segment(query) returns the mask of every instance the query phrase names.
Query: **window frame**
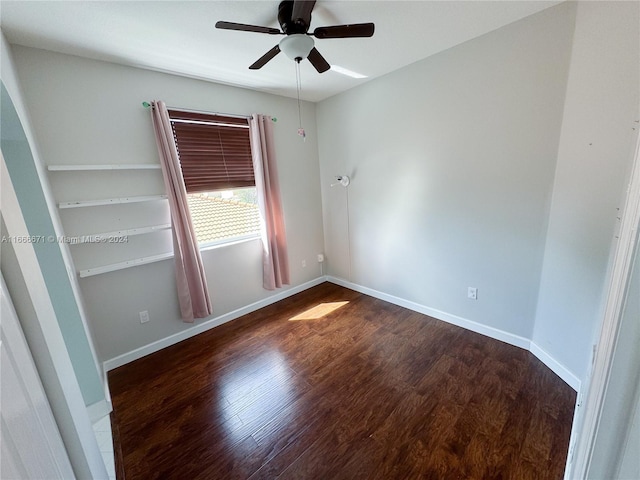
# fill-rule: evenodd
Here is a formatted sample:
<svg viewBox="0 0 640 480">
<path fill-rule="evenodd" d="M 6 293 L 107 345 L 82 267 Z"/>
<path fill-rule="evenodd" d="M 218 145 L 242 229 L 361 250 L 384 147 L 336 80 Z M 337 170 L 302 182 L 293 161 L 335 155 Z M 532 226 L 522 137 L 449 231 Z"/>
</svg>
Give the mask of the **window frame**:
<svg viewBox="0 0 640 480">
<path fill-rule="evenodd" d="M 170 107 L 168 111 L 185 187 L 187 194 L 201 194 L 249 188 L 257 189 L 249 129 L 249 117 L 244 117 L 192 111 Z M 202 158 L 203 152 L 214 157 L 206 159 L 205 168 L 212 168 L 219 172 L 225 170 L 227 183 L 208 190 L 195 187 L 192 181 L 198 168 L 195 158 Z M 261 226 L 257 231 L 246 234 L 207 241 L 198 241 L 198 247 L 201 251 L 253 240 L 261 237 Z M 181 136 L 183 136 L 183 154 L 188 165 L 186 176 L 180 151 Z M 247 135 L 230 135 L 224 138 L 224 131 L 228 134 L 240 128 L 247 131 Z M 235 176 L 229 173 L 236 165 L 240 166 L 237 171 L 241 171 L 242 175 Z M 250 165 L 251 177 L 251 185 L 247 181 L 248 164 Z M 211 126 L 211 137 L 202 129 L 206 126 Z M 225 176 L 214 173 L 211 177 L 219 180 Z M 189 204 L 189 214 L 193 223 L 193 213 Z M 198 126 L 190 131 L 185 125 Z M 225 141 L 227 141 L 228 152 L 225 156 Z M 218 135 L 217 142 L 213 135 Z M 258 208 L 258 215 L 261 216 Z"/>
</svg>

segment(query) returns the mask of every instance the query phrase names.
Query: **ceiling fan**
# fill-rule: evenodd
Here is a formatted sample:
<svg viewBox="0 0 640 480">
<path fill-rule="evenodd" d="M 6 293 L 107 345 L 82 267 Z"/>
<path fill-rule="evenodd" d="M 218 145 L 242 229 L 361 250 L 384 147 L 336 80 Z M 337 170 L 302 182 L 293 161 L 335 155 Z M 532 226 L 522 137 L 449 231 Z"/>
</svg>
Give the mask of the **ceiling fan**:
<svg viewBox="0 0 640 480">
<path fill-rule="evenodd" d="M 330 69 L 330 65 L 315 47 L 313 36 L 319 39 L 336 38 L 371 37 L 375 27 L 373 23 L 351 24 L 319 27 L 309 34 L 311 16 L 316 0 L 283 0 L 278 6 L 278 21 L 281 27 L 282 31 L 276 28 L 251 25 L 223 21 L 219 21 L 215 24 L 216 28 L 269 34 L 274 35 L 285 35 L 287 36 L 248 68 L 255 70 L 261 68 L 281 51 L 298 63 L 306 57 L 318 72 L 322 73 Z"/>
</svg>

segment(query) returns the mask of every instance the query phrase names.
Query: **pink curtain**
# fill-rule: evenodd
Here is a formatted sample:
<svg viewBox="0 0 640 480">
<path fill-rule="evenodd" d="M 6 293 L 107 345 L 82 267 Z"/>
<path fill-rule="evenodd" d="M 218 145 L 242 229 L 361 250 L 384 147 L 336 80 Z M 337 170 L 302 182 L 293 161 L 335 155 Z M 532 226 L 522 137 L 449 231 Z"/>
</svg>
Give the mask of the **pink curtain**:
<svg viewBox="0 0 640 480">
<path fill-rule="evenodd" d="M 202 261 L 189 210 L 184 182 L 169 116 L 165 103 L 161 101 L 153 101 L 152 106 L 152 118 L 171 214 L 177 289 L 182 319 L 186 322 L 193 322 L 195 318 L 203 318 L 212 314 L 212 308 Z"/>
<path fill-rule="evenodd" d="M 273 142 L 273 122 L 271 117 L 255 114 L 249 120 L 250 128 L 250 138 L 259 208 L 262 220 L 261 233 L 263 248 L 263 288 L 270 290 L 278 289 L 284 284 L 290 284 L 290 280 L 286 237 Z"/>
</svg>

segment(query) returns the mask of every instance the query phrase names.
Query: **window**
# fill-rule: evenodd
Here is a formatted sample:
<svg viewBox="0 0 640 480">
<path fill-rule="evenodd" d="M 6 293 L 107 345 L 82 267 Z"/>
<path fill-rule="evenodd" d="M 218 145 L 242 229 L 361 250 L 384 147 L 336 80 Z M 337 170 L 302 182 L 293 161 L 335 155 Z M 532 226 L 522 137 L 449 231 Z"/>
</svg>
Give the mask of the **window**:
<svg viewBox="0 0 640 480">
<path fill-rule="evenodd" d="M 258 235 L 260 224 L 247 119 L 208 114 L 169 110 L 170 117 L 188 198 L 190 212 L 199 245 L 217 244 Z"/>
</svg>

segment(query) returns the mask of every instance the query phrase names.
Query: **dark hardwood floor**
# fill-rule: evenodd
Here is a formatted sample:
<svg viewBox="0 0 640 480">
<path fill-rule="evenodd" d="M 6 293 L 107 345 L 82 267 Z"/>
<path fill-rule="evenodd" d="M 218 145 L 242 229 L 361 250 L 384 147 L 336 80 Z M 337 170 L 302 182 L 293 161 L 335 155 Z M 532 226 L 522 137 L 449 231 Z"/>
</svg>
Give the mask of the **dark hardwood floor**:
<svg viewBox="0 0 640 480">
<path fill-rule="evenodd" d="M 126 480 L 143 479 L 488 479 L 562 479 L 566 458 L 576 393 L 529 352 L 330 283 L 326 283 L 110 372 L 109 381 Z M 319 304 L 324 311 L 337 306 L 334 311 L 314 320 L 312 312 L 293 318 Z"/>
</svg>

